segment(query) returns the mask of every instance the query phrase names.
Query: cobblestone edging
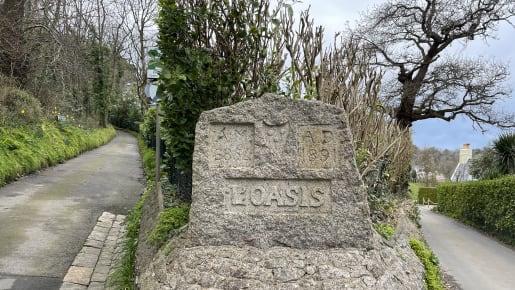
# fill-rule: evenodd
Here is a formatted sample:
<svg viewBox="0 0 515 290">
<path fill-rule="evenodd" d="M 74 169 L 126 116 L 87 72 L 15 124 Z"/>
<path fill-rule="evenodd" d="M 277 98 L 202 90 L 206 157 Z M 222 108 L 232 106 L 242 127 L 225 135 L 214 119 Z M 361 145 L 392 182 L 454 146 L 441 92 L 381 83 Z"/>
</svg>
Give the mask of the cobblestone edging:
<svg viewBox="0 0 515 290">
<path fill-rule="evenodd" d="M 60 290 L 102 290 L 108 288 L 106 282 L 109 275 L 116 264 L 116 258 L 120 256 L 121 244 L 124 235 L 125 229 L 122 224 L 125 219 L 125 215 L 117 215 L 107 212 L 103 212 L 89 236 L 64 277 Z"/>
</svg>

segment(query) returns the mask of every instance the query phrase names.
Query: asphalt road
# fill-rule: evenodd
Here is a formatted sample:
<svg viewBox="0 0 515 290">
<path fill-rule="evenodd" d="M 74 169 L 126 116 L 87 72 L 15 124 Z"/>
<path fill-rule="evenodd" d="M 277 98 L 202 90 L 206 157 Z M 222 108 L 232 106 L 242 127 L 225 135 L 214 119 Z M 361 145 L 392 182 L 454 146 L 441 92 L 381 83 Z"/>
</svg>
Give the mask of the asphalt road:
<svg viewBox="0 0 515 290">
<path fill-rule="evenodd" d="M 455 279 L 457 284 L 464 290 L 515 290 L 515 250 L 472 228 L 445 216 L 430 211 L 428 206 L 420 207 L 422 230 L 427 241 L 439 260 L 441 268 Z"/>
<path fill-rule="evenodd" d="M 137 140 L 129 134 L 119 131 L 116 136 L 109 144 L 97 149 L 83 154 L 67 162 L 26 177 L 0 188 L 0 290 L 10 289 L 21 290 L 36 289 L 43 290 L 58 289 L 66 272 L 101 213 L 106 211 L 118 214 L 127 214 L 137 201 L 144 188 L 140 154 L 137 147 Z"/>
</svg>

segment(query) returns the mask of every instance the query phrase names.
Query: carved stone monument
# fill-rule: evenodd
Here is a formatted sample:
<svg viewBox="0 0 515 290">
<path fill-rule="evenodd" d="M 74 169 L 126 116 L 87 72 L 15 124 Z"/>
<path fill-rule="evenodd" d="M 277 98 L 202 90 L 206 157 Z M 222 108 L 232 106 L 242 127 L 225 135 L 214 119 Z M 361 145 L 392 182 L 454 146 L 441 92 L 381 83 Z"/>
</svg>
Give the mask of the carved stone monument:
<svg viewBox="0 0 515 290">
<path fill-rule="evenodd" d="M 193 167 L 193 201 L 187 230 L 172 239 L 153 260 L 138 279 L 140 289 L 422 289 L 424 282 L 423 267 L 411 250 L 406 239 L 402 240 L 395 246 L 384 244 L 372 228 L 365 190 L 355 164 L 352 140 L 344 110 L 316 101 L 292 100 L 279 96 L 268 95 L 259 99 L 247 101 L 231 106 L 204 112 L 197 123 Z"/>
<path fill-rule="evenodd" d="M 338 247 L 352 247 L 369 248 L 373 247 L 372 231 L 365 191 L 355 164 L 352 141 L 346 118 L 342 110 L 320 102 L 304 100 L 293 101 L 281 96 L 266 96 L 259 99 L 213 110 L 203 113 L 197 125 L 193 166 L 193 200 L 189 230 L 192 245 L 212 246 L 227 245 L 239 246 L 248 245 L 261 248 L 279 246 L 307 249 L 324 249 Z"/>
</svg>

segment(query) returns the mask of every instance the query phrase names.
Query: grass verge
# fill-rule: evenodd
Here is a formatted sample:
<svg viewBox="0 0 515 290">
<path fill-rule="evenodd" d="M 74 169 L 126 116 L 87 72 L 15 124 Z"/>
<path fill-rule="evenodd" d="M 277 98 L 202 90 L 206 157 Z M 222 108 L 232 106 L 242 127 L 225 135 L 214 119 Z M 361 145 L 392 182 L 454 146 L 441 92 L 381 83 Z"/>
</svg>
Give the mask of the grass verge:
<svg viewBox="0 0 515 290">
<path fill-rule="evenodd" d="M 110 141 L 116 134 L 115 130 L 111 127 L 107 128 L 85 129 L 74 126 L 70 124 L 47 121 L 40 124 L 31 126 L 9 127 L 0 128 L 0 186 L 12 181 L 20 177 L 34 172 L 42 168 L 55 165 L 78 155 L 83 152 L 96 148 Z"/>
<path fill-rule="evenodd" d="M 121 258 L 120 265 L 110 276 L 108 279 L 108 286 L 117 289 L 131 290 L 134 289 L 136 253 L 138 244 L 138 239 L 140 224 L 142 210 L 145 200 L 154 189 L 153 183 L 149 183 L 144 194 L 133 209 L 129 213 L 126 218 L 125 222 L 126 234 L 125 232 L 124 242 L 122 246 L 123 250 L 123 254 Z"/>
<path fill-rule="evenodd" d="M 428 290 L 443 290 L 442 277 L 438 264 L 438 259 L 430 249 L 424 245 L 424 243 L 416 239 L 411 238 L 409 242 L 410 246 L 423 264 L 425 269 L 425 278 L 426 286 Z"/>
<path fill-rule="evenodd" d="M 143 161 L 144 169 L 147 179 L 147 185 L 144 194 L 133 209 L 129 213 L 126 218 L 125 224 L 126 230 L 123 246 L 123 254 L 121 258 L 120 267 L 118 267 L 108 279 L 108 286 L 117 289 L 125 289 L 130 290 L 134 289 L 135 275 L 136 252 L 138 245 L 138 239 L 143 205 L 147 197 L 153 192 L 155 184 L 155 174 L 154 170 L 155 166 L 155 153 L 151 149 L 147 148 L 141 136 L 133 133 L 138 139 L 138 144 Z"/>
</svg>

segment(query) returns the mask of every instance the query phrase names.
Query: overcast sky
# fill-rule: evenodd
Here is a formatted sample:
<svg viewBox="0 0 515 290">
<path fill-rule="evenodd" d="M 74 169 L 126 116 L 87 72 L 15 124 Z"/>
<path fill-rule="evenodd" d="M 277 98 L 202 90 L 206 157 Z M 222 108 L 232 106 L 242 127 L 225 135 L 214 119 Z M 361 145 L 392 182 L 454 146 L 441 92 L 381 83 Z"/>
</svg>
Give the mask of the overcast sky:
<svg viewBox="0 0 515 290">
<path fill-rule="evenodd" d="M 497 138 L 501 131 L 493 126 L 484 127 L 488 130 L 483 134 L 479 128 L 474 128 L 471 121 L 462 118 L 449 122 L 435 119 L 416 122 L 414 126 L 413 142 L 418 148 L 435 147 L 443 149 L 459 149 L 465 143 L 470 143 L 473 148 L 481 148 L 488 145 Z M 348 25 L 354 27 L 361 14 L 378 3 L 385 2 L 380 0 L 317 0 L 303 0 L 302 3 L 295 4 L 295 10 L 305 9 L 311 4 L 311 14 L 317 24 L 325 26 L 326 36 L 326 42 L 330 41 L 334 32 L 342 30 Z M 466 55 L 490 58 L 508 63 L 510 67 L 511 75 L 510 85 L 515 92 L 515 28 L 508 25 L 502 25 L 497 34 L 497 39 L 491 39 L 486 42 L 479 39 L 469 43 L 466 47 L 462 45 L 456 45 L 452 48 L 459 52 L 463 51 Z M 510 99 L 498 106 L 504 110 L 515 111 L 515 94 Z"/>
</svg>

